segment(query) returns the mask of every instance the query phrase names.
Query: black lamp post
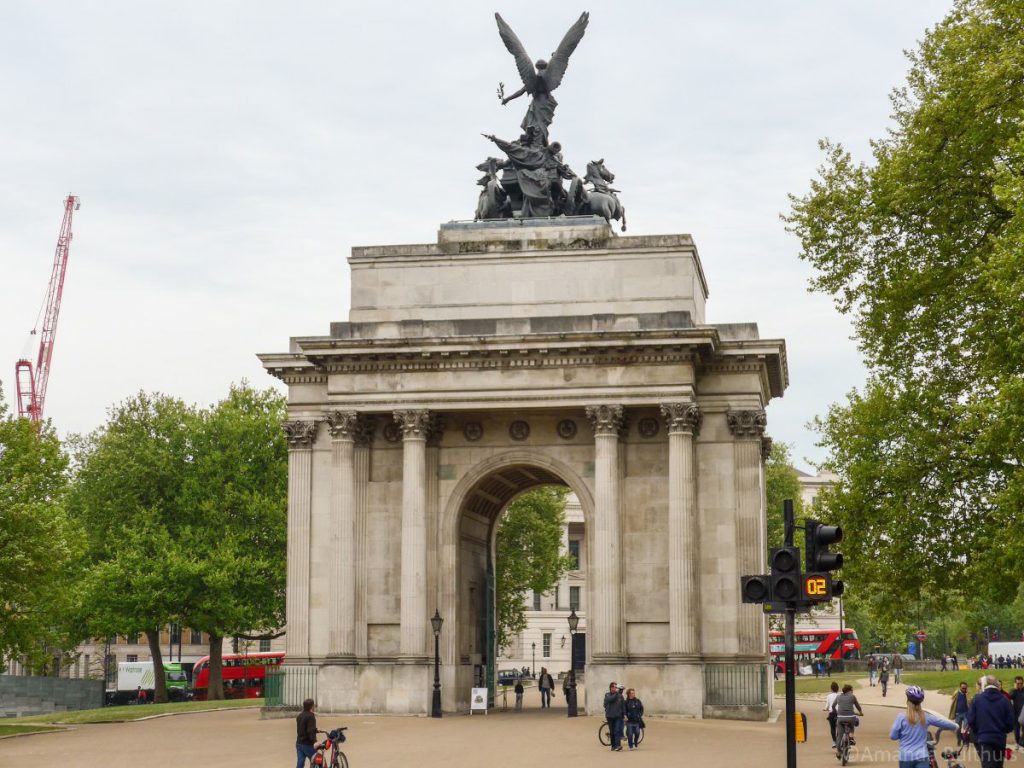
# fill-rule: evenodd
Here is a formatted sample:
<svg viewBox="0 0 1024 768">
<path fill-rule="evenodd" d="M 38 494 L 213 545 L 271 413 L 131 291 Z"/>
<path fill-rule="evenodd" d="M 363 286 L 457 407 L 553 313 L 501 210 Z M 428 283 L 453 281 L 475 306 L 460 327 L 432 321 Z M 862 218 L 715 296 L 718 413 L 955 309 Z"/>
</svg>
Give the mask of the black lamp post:
<svg viewBox="0 0 1024 768">
<path fill-rule="evenodd" d="M 532 649 L 532 659 L 531 674 L 531 678 L 536 678 L 535 657 L 536 643 L 532 641 L 531 645 Z"/>
<path fill-rule="evenodd" d="M 578 717 L 577 694 L 577 690 L 574 666 L 574 650 L 575 646 L 574 639 L 578 626 L 579 618 L 576 614 L 573 608 L 568 618 L 570 635 L 572 639 L 570 653 L 570 659 L 569 682 L 567 693 L 567 703 L 568 717 Z"/>
<path fill-rule="evenodd" d="M 431 623 L 435 640 L 434 678 L 432 704 L 431 716 L 437 718 L 442 717 L 441 694 L 441 688 L 439 674 L 439 637 L 443 620 L 439 613 L 439 609 L 435 609 L 435 614 L 431 619 Z"/>
</svg>

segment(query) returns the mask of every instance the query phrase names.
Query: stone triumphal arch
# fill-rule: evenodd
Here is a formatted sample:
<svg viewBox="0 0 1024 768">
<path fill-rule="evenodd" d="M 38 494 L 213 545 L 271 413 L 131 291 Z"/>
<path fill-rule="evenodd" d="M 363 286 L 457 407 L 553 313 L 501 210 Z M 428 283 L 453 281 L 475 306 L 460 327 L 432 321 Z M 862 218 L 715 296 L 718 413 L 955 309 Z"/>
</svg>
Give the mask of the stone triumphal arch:
<svg viewBox="0 0 1024 768">
<path fill-rule="evenodd" d="M 288 353 L 261 355 L 265 367 L 288 385 L 289 443 L 287 670 L 312 669 L 321 707 L 328 711 L 427 713 L 433 680 L 433 637 L 429 619 L 437 609 L 444 620 L 439 643 L 444 711 L 467 711 L 478 665 L 494 664 L 486 624 L 492 608 L 488 593 L 495 522 L 513 497 L 536 485 L 564 484 L 578 496 L 587 525 L 586 675 L 592 691 L 584 705 L 590 713 L 600 710 L 599 688 L 613 678 L 641 688 L 650 711 L 695 716 L 765 716 L 769 702 L 765 622 L 759 606 L 740 604 L 739 576 L 764 571 L 764 407 L 788 385 L 784 342 L 759 338 L 755 323 L 708 325 L 704 313 L 708 290 L 695 245 L 688 235 L 619 237 L 594 216 L 442 224 L 435 244 L 353 248 L 350 320 L 332 324 L 326 336 L 292 338 Z"/>
</svg>

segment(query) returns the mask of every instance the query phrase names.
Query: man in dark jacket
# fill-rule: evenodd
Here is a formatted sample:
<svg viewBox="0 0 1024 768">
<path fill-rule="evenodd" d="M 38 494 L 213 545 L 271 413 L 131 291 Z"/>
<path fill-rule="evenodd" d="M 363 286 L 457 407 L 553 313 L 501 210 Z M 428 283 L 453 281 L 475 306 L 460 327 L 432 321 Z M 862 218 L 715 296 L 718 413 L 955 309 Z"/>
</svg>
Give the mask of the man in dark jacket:
<svg viewBox="0 0 1024 768">
<path fill-rule="evenodd" d="M 1013 706 L 1015 719 L 1014 731 L 1016 744 L 1018 747 L 1024 747 L 1024 726 L 1020 723 L 1021 712 L 1024 711 L 1024 677 L 1018 675 L 1015 679 L 1014 689 L 1010 693 L 1011 701 Z"/>
<path fill-rule="evenodd" d="M 1006 734 L 1014 730 L 1013 706 L 999 689 L 997 679 L 991 676 L 986 676 L 981 679 L 983 689 L 972 701 L 967 716 L 967 720 L 980 757 L 981 768 L 1002 768 L 1006 746 Z"/>
<path fill-rule="evenodd" d="M 616 683 L 612 682 L 609 686 L 609 690 L 604 697 L 604 709 L 609 728 L 612 751 L 622 751 L 621 741 L 623 734 L 624 702 L 621 692 Z"/>
<path fill-rule="evenodd" d="M 297 757 L 297 768 L 304 768 L 308 758 L 311 763 L 315 753 L 315 749 L 317 730 L 313 699 L 306 699 L 303 703 L 303 711 L 296 717 L 297 729 L 296 749 Z"/>
</svg>

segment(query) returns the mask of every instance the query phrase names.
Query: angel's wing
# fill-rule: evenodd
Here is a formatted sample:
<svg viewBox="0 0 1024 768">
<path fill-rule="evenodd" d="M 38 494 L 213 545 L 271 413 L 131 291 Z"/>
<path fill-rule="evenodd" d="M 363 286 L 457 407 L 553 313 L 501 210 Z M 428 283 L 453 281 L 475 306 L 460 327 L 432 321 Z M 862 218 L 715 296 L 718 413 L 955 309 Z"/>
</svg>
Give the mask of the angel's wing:
<svg viewBox="0 0 1024 768">
<path fill-rule="evenodd" d="M 583 37 L 589 21 L 589 13 L 585 11 L 568 31 L 553 54 L 544 73 L 549 91 L 554 90 L 561 82 L 568 65 L 569 59 Z"/>
<path fill-rule="evenodd" d="M 536 75 L 533 63 L 520 40 L 511 28 L 498 13 L 495 13 L 499 34 L 508 50 L 515 59 L 520 76 L 528 91 L 534 91 Z"/>
</svg>

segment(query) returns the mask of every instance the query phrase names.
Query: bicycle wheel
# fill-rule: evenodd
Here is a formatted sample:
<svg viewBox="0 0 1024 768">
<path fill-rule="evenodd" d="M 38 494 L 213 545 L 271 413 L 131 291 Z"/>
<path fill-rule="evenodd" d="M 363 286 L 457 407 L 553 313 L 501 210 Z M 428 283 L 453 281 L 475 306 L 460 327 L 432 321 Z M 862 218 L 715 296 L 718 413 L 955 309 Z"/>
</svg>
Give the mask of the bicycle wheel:
<svg viewBox="0 0 1024 768">
<path fill-rule="evenodd" d="M 603 746 L 611 746 L 611 740 L 609 727 L 607 721 L 605 721 L 600 725 L 598 735 L 599 741 Z"/>
<path fill-rule="evenodd" d="M 345 753 L 339 750 L 335 753 L 335 757 L 332 764 L 332 768 L 348 768 L 349 765 Z"/>
<path fill-rule="evenodd" d="M 850 738 L 848 733 L 843 742 L 842 749 L 841 765 L 845 766 L 849 763 L 850 744 Z"/>
<path fill-rule="evenodd" d="M 645 728 L 640 728 L 637 733 L 636 744 L 639 745 L 643 741 L 645 733 Z"/>
</svg>

